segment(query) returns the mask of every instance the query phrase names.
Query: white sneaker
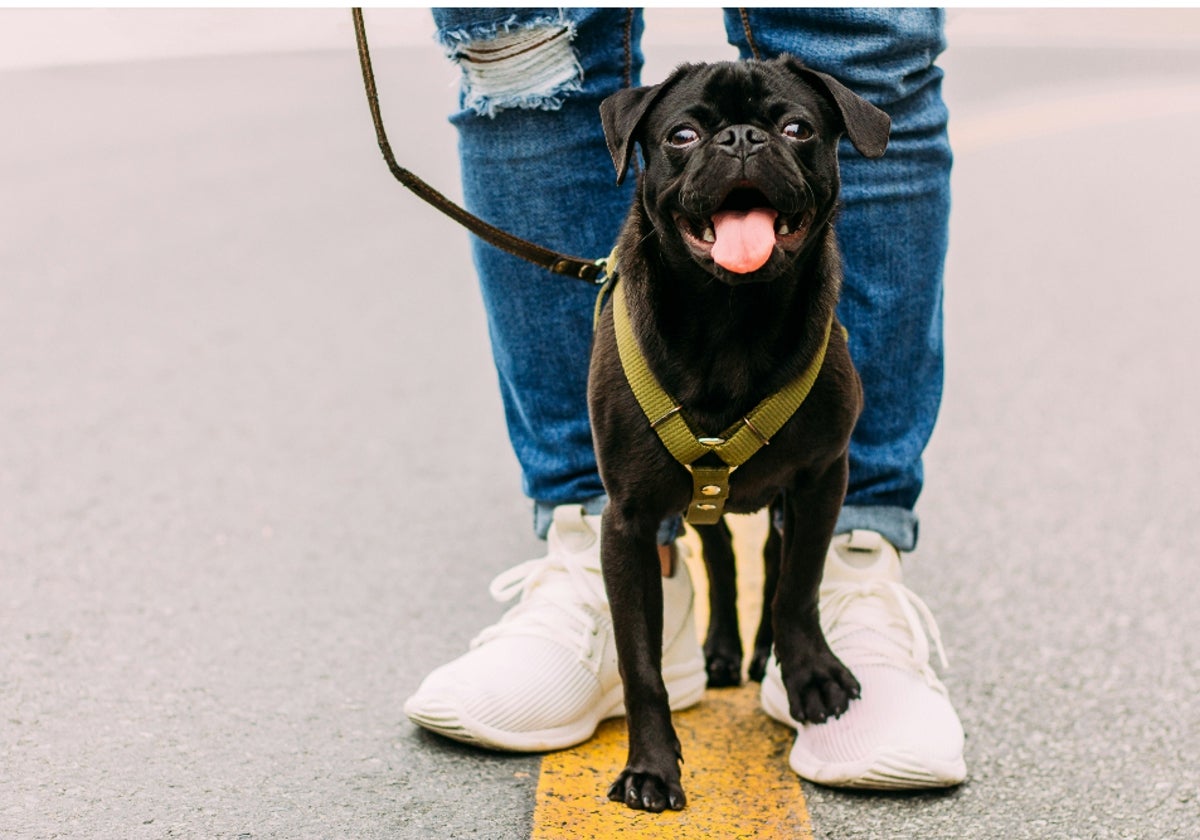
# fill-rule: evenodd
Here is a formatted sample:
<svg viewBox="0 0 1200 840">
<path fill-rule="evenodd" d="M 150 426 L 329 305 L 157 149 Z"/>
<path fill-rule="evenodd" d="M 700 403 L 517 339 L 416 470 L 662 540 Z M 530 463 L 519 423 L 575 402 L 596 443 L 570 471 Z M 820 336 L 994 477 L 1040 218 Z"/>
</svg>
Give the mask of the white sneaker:
<svg viewBox="0 0 1200 840">
<path fill-rule="evenodd" d="M 580 506 L 558 506 L 548 536 L 548 556 L 521 564 L 497 576 L 489 591 L 502 603 L 520 593 L 520 600 L 494 625 L 485 629 L 473 640 L 469 652 L 432 672 L 403 706 L 406 715 L 418 725 L 457 740 L 489 748 L 514 751 L 541 751 L 565 748 L 589 739 L 602 719 L 624 715 L 622 682 L 619 675 L 612 622 L 600 571 L 599 516 L 585 516 Z M 685 708 L 701 700 L 706 684 L 705 662 L 694 627 L 692 584 L 685 563 L 679 561 L 672 578 L 664 579 L 663 674 L 672 710 Z"/>
<path fill-rule="evenodd" d="M 945 689 L 930 667 L 927 627 L 944 668 L 947 664 L 935 621 L 926 605 L 901 583 L 900 557 L 895 548 L 874 531 L 857 531 L 835 537 L 829 551 L 820 590 L 820 622 L 832 650 L 857 678 L 863 691 L 842 716 L 820 724 L 798 724 L 791 716 L 778 662 L 772 655 L 760 692 L 764 708 L 772 717 L 798 730 L 788 763 L 804 779 L 832 786 L 876 789 L 915 789 L 953 786 L 964 781 L 963 730 Z"/>
</svg>

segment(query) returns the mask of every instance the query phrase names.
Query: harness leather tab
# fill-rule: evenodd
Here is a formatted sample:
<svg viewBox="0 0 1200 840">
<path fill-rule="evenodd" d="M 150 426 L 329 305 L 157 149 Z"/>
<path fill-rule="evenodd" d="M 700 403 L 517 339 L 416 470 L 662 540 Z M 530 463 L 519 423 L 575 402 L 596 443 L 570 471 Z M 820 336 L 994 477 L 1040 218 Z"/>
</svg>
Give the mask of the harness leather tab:
<svg viewBox="0 0 1200 840">
<path fill-rule="evenodd" d="M 693 477 L 693 493 L 685 517 L 687 522 L 694 524 L 715 524 L 723 515 L 725 504 L 729 494 L 729 478 L 731 470 L 727 465 L 719 467 L 689 467 Z"/>
</svg>

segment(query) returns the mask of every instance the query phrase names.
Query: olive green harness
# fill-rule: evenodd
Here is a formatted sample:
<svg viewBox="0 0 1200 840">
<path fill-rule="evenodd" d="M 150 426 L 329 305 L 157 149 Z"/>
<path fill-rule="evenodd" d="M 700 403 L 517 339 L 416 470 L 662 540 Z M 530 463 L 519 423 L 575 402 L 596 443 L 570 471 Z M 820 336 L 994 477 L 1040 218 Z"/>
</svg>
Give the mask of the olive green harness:
<svg viewBox="0 0 1200 840">
<path fill-rule="evenodd" d="M 818 351 L 808 367 L 779 391 L 767 397 L 748 413 L 716 437 L 699 437 L 691 429 L 682 414 L 682 406 L 663 389 L 648 366 L 633 331 L 623 289 L 616 275 L 614 254 L 606 261 L 610 280 L 604 289 L 611 290 L 614 327 L 619 356 L 627 380 L 650 425 L 670 453 L 693 476 L 693 493 L 685 515 L 686 521 L 693 524 L 714 524 L 722 517 L 729 492 L 730 475 L 771 440 L 792 416 L 810 392 L 823 364 L 833 321 L 831 316 Z M 708 453 L 715 453 L 724 464 L 719 466 L 694 466 L 695 462 Z M 603 289 L 597 304 L 597 319 L 605 294 Z"/>
</svg>

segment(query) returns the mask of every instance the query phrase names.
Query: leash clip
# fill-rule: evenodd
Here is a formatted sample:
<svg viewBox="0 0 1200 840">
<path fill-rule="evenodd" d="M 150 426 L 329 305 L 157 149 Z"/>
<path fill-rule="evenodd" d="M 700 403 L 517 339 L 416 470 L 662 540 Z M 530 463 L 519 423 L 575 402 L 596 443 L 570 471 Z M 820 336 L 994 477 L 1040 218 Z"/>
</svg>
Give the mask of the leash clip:
<svg viewBox="0 0 1200 840">
<path fill-rule="evenodd" d="M 601 285 L 608 281 L 608 258 L 604 257 L 594 261 L 594 265 L 599 269 L 599 273 L 592 281 L 598 285 Z"/>
<path fill-rule="evenodd" d="M 617 250 L 615 246 L 608 256 L 594 260 L 593 265 L 599 269 L 599 273 L 590 279 L 597 285 L 603 285 L 614 279 L 617 273 Z"/>
</svg>

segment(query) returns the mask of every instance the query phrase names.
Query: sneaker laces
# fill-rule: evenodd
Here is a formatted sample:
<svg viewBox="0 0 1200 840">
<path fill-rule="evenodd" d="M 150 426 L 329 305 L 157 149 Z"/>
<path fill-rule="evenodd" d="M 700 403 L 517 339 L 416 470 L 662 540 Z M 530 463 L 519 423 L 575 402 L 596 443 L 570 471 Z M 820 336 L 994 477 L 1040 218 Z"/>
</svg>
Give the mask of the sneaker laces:
<svg viewBox="0 0 1200 840">
<path fill-rule="evenodd" d="M 898 582 L 883 580 L 837 582 L 822 586 L 820 605 L 821 622 L 829 644 L 847 665 L 876 665 L 901 666 L 922 676 L 929 685 L 945 694 L 945 690 L 929 663 L 931 637 L 943 668 L 949 667 L 940 632 L 930 609 L 916 594 Z M 880 613 L 886 614 L 886 620 L 880 621 Z"/>
<path fill-rule="evenodd" d="M 502 616 L 499 621 L 480 632 L 470 644 L 472 649 L 500 636 L 523 635 L 539 636 L 560 644 L 572 638 L 568 628 L 564 624 L 564 615 L 570 619 L 569 624 L 578 627 L 577 644 L 580 652 L 586 656 L 592 652 L 592 640 L 598 635 L 601 617 L 608 611 L 599 566 L 577 562 L 565 562 L 560 552 L 552 552 L 549 556 L 524 562 L 497 575 L 489 585 L 489 592 L 496 601 L 504 604 L 519 595 L 521 599 Z"/>
</svg>

